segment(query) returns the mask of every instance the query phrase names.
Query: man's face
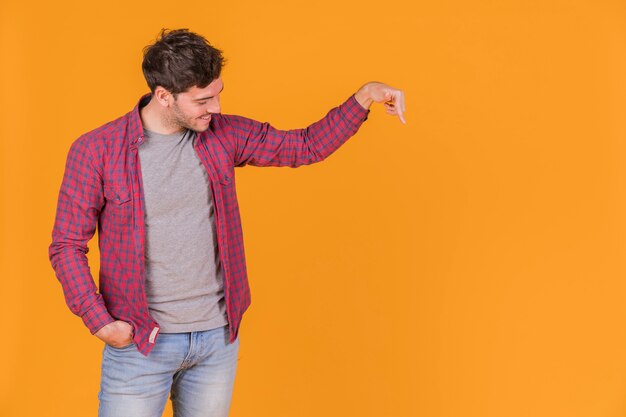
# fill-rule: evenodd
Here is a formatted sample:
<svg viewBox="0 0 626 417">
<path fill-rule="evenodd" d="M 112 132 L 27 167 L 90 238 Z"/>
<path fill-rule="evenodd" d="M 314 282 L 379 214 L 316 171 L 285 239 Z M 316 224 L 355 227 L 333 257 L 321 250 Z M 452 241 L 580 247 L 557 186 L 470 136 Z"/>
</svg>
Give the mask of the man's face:
<svg viewBox="0 0 626 417">
<path fill-rule="evenodd" d="M 224 87 L 221 76 L 204 88 L 192 87 L 186 91 L 178 94 L 176 100 L 173 100 L 171 107 L 171 120 L 172 124 L 198 132 L 202 132 L 208 129 L 212 113 L 220 113 L 221 110 L 220 105 L 219 96 Z"/>
</svg>

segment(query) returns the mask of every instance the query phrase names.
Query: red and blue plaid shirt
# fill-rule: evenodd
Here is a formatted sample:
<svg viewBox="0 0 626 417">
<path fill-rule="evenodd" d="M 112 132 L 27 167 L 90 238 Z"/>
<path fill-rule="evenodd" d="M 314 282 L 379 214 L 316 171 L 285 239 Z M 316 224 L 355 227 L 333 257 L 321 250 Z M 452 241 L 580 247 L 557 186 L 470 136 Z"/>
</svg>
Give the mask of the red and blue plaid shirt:
<svg viewBox="0 0 626 417">
<path fill-rule="evenodd" d="M 110 322 L 121 320 L 131 323 L 134 333 L 133 339 L 141 353 L 147 356 L 156 341 L 160 327 L 149 313 L 144 287 L 145 274 L 144 253 L 145 247 L 144 200 L 138 148 L 144 140 L 139 110 L 150 100 L 151 94 L 143 96 L 132 111 L 123 116 L 79 137 L 70 147 L 61 186 L 49 253 L 50 261 L 61 284 L 66 302 L 72 313 L 80 316 L 92 334 Z M 224 272 L 224 291 L 231 343 L 236 340 L 242 316 L 251 302 L 247 276 L 241 223 L 235 185 L 234 168 L 247 165 L 296 167 L 322 161 L 354 135 L 368 116 L 369 110 L 362 107 L 353 95 L 342 104 L 330 110 L 325 117 L 304 129 L 278 130 L 268 124 L 236 115 L 214 114 L 207 131 L 198 134 L 195 149 L 209 176 L 214 202 L 219 254 Z M 97 224 L 100 254 L 99 289 L 94 283 L 87 261 L 88 243 L 95 233 Z"/>
</svg>

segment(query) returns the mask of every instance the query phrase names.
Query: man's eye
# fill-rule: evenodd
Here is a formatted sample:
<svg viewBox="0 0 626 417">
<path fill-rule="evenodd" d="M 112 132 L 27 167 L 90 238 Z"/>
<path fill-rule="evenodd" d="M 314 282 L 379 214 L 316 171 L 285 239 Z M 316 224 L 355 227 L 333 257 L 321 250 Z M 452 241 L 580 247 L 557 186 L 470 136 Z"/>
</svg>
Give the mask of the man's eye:
<svg viewBox="0 0 626 417">
<path fill-rule="evenodd" d="M 198 105 L 202 105 L 206 104 L 206 101 L 201 101 L 203 102 L 198 102 Z"/>
</svg>

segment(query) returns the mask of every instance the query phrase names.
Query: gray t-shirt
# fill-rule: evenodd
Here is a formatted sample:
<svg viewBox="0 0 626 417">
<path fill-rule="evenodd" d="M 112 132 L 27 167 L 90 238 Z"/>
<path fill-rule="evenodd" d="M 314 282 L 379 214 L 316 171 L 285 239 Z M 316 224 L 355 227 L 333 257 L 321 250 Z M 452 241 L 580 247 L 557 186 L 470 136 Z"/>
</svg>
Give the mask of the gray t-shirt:
<svg viewBox="0 0 626 417">
<path fill-rule="evenodd" d="M 193 147 L 197 136 L 194 131 L 187 129 L 183 132 L 169 135 L 164 135 L 144 130 L 145 142 L 139 146 L 139 153 L 145 202 L 146 246 L 145 256 L 146 274 L 146 295 L 150 313 L 161 326 L 161 333 L 174 333 L 209 330 L 228 324 L 225 306 L 223 288 L 223 272 L 218 254 L 212 193 L 208 175 Z"/>
</svg>

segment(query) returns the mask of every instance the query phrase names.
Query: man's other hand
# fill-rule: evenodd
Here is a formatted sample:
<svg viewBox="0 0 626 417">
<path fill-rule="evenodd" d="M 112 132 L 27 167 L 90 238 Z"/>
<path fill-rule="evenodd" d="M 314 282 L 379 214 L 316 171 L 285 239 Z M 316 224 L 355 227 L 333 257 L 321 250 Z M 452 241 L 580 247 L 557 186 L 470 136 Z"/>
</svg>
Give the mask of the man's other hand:
<svg viewBox="0 0 626 417">
<path fill-rule="evenodd" d="M 106 325 L 96 332 L 94 335 L 112 347 L 121 348 L 130 345 L 133 341 L 133 329 L 131 325 L 125 321 L 117 320 Z"/>
<path fill-rule="evenodd" d="M 377 82 L 369 82 L 361 87 L 355 94 L 356 99 L 362 107 L 368 109 L 373 102 L 384 103 L 387 114 L 394 115 L 398 115 L 402 123 L 406 124 L 404 117 L 404 113 L 406 110 L 404 92 L 401 90 L 393 88 L 383 83 Z"/>
</svg>

